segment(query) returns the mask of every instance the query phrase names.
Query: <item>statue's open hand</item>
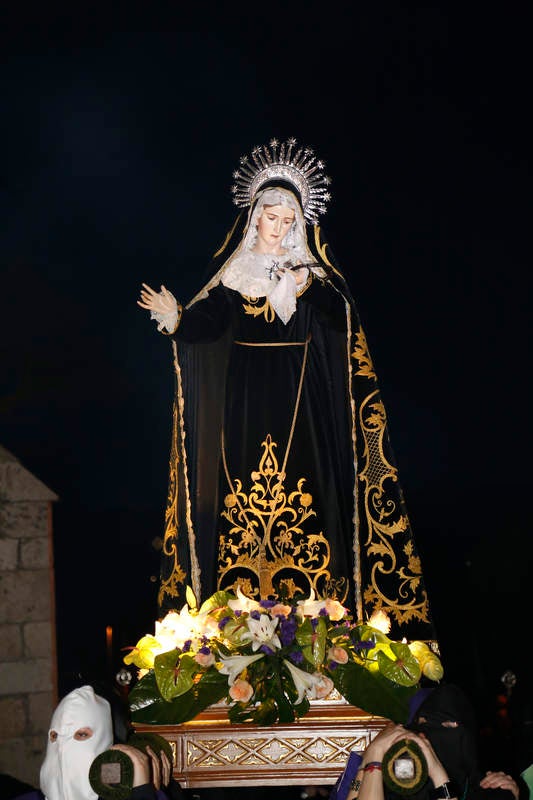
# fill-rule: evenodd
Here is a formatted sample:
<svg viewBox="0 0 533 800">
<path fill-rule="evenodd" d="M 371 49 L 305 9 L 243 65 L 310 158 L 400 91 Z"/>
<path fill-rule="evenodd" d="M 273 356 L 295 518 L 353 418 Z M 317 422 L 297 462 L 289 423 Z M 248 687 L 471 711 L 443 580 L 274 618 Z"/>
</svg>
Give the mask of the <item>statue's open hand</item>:
<svg viewBox="0 0 533 800">
<path fill-rule="evenodd" d="M 177 302 L 171 292 L 162 285 L 159 293 L 143 282 L 140 296 L 141 300 L 137 300 L 137 304 L 142 308 L 162 314 L 166 314 L 177 311 Z"/>
</svg>

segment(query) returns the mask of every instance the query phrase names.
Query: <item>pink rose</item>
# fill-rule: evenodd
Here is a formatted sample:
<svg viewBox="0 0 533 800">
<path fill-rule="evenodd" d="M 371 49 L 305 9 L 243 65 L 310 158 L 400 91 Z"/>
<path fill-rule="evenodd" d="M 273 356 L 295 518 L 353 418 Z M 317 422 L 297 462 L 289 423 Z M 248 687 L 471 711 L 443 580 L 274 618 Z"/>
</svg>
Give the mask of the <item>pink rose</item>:
<svg viewBox="0 0 533 800">
<path fill-rule="evenodd" d="M 205 653 L 199 652 L 194 656 L 194 660 L 201 666 L 205 667 L 209 667 L 215 663 L 215 657 L 213 653 Z"/>
<path fill-rule="evenodd" d="M 335 662 L 339 664 L 346 664 L 348 661 L 348 653 L 343 648 L 339 647 L 331 647 L 328 651 L 327 655 L 328 659 Z"/>
<path fill-rule="evenodd" d="M 333 681 L 328 677 L 322 674 L 319 681 L 315 684 L 314 689 L 314 697 L 317 699 L 322 699 L 327 697 L 331 693 L 334 688 Z"/>
<path fill-rule="evenodd" d="M 280 603 L 278 603 L 268 610 L 272 617 L 277 616 L 282 616 L 287 617 L 293 610 L 291 606 Z"/>
<path fill-rule="evenodd" d="M 338 621 L 342 619 L 346 614 L 346 609 L 339 601 L 329 598 L 327 598 L 325 602 L 325 609 L 327 614 L 332 621 Z"/>
<path fill-rule="evenodd" d="M 250 700 L 254 693 L 253 687 L 246 681 L 242 679 L 237 679 L 230 688 L 229 693 L 230 696 L 233 700 L 246 703 Z"/>
</svg>

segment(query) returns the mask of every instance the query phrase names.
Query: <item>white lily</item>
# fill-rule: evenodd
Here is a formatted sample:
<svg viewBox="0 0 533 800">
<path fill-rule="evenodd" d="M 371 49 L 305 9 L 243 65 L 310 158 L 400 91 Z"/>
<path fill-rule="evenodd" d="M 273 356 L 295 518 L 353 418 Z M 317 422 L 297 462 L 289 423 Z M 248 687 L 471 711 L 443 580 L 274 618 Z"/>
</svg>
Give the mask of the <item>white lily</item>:
<svg viewBox="0 0 533 800">
<path fill-rule="evenodd" d="M 217 666 L 220 673 L 228 676 L 228 684 L 231 686 L 246 667 L 265 656 L 262 653 L 254 655 L 238 655 L 226 657 L 220 656 L 220 661 L 222 662 L 222 666 Z"/>
<path fill-rule="evenodd" d="M 239 584 L 236 590 L 236 598 L 228 600 L 228 606 L 234 611 L 249 612 L 256 610 L 262 610 L 259 602 L 245 596 L 242 592 Z"/>
<path fill-rule="evenodd" d="M 207 614 L 191 613 L 186 603 L 179 612 L 173 611 L 168 612 L 164 619 L 155 623 L 155 635 L 159 642 L 173 640 L 173 647 L 182 647 L 186 641 L 194 642 L 202 637 L 209 622 Z"/>
<path fill-rule="evenodd" d="M 316 673 L 311 674 L 298 668 L 288 660 L 284 660 L 284 663 L 287 667 L 291 675 L 298 694 L 296 704 L 300 704 L 306 695 L 311 699 L 325 696 L 323 692 L 327 685 L 326 681 L 331 681 L 331 688 L 328 692 L 333 688 L 333 682 L 326 676 Z"/>
<path fill-rule="evenodd" d="M 297 602 L 297 606 L 296 613 L 300 616 L 318 617 L 321 610 L 326 608 L 326 600 L 316 600 L 314 591 L 312 588 L 309 598 Z"/>
<path fill-rule="evenodd" d="M 265 614 L 261 614 L 258 620 L 250 617 L 246 620 L 248 631 L 245 631 L 241 637 L 242 641 L 252 641 L 252 651 L 257 651 L 262 645 L 266 645 L 271 649 L 281 649 L 281 643 L 278 636 L 275 632 L 279 620 L 276 616 L 274 619 Z"/>
</svg>

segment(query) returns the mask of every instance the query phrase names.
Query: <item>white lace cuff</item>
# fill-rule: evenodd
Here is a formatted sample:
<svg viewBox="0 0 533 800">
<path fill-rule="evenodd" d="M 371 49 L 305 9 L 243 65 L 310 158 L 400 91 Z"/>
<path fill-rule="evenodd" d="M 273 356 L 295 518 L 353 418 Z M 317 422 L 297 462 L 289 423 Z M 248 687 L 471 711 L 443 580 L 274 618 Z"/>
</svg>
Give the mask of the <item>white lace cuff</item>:
<svg viewBox="0 0 533 800">
<path fill-rule="evenodd" d="M 161 332 L 165 328 L 168 333 L 172 333 L 175 331 L 178 320 L 178 309 L 164 314 L 156 311 L 150 311 L 150 318 L 157 320 L 157 330 Z"/>
</svg>

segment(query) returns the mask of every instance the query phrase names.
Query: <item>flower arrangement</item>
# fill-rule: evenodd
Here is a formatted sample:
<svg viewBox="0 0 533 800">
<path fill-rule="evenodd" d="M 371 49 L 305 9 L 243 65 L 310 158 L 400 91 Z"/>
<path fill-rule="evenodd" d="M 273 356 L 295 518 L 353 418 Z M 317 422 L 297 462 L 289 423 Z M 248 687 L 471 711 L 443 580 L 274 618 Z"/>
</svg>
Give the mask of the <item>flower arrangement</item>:
<svg viewBox="0 0 533 800">
<path fill-rule="evenodd" d="M 228 705 L 228 718 L 233 723 L 253 723 L 261 725 L 291 722 L 309 712 L 310 700 L 325 698 L 335 689 L 351 704 L 371 713 L 400 722 L 406 721 L 410 696 L 418 689 L 422 675 L 437 682 L 444 675 L 440 660 L 423 641 L 397 642 L 387 636 L 390 625 L 388 617 L 379 611 L 366 623 L 353 623 L 347 610 L 337 600 L 309 598 L 292 603 L 247 598 L 238 588 L 236 594 L 224 591 L 216 592 L 198 608 L 193 592 L 188 588 L 187 602 L 180 611 L 171 611 L 155 625 L 155 635 L 144 635 L 123 659 L 139 668 L 138 680 L 128 695 L 133 722 L 147 724 L 179 724 L 192 719 L 210 705 L 225 699 Z"/>
</svg>

